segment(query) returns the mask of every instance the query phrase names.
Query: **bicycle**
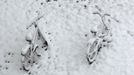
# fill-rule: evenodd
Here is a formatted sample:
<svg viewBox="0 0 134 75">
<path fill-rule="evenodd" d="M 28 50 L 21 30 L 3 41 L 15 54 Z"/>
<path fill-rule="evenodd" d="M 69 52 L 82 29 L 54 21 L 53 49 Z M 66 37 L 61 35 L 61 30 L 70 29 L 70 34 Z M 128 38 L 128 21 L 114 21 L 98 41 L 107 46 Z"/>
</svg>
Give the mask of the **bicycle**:
<svg viewBox="0 0 134 75">
<path fill-rule="evenodd" d="M 111 39 L 108 38 L 111 38 L 111 34 L 110 29 L 105 23 L 104 20 L 106 15 L 108 16 L 110 15 L 105 14 L 102 16 L 100 15 L 102 14 L 96 13 L 94 14 L 99 14 L 101 17 L 101 18 L 103 25 L 102 30 L 99 32 L 95 31 L 91 31 L 95 37 L 95 38 L 92 42 L 92 44 L 88 47 L 87 54 L 87 59 L 89 63 L 90 64 L 91 64 L 95 61 L 97 56 L 101 49 L 107 45 L 109 45 L 107 44 L 111 42 Z"/>
<path fill-rule="evenodd" d="M 47 48 L 48 44 L 46 40 L 42 35 L 42 33 L 41 33 L 39 28 L 36 22 L 34 22 L 28 27 L 26 28 L 28 29 L 32 26 L 34 26 L 35 29 L 33 30 L 35 30 L 34 33 L 32 33 L 26 36 L 26 40 L 28 43 L 28 45 L 24 48 L 23 48 L 21 52 L 22 58 L 21 60 L 23 69 L 26 71 L 28 71 L 31 67 L 33 64 L 34 62 L 35 64 L 35 57 L 37 56 L 41 57 L 40 56 L 37 52 L 36 50 L 40 47 L 38 46 L 40 45 L 36 44 L 36 40 L 37 42 L 38 38 L 42 38 L 40 37 L 42 36 L 44 40 L 44 46 L 46 46 Z"/>
</svg>

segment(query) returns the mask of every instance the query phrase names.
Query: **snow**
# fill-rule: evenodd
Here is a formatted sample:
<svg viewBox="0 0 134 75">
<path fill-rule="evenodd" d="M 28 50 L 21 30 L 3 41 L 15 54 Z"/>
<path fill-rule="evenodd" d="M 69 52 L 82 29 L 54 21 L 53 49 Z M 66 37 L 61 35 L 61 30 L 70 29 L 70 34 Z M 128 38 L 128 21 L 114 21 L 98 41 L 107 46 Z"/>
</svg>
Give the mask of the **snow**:
<svg viewBox="0 0 134 75">
<path fill-rule="evenodd" d="M 133 40 L 134 37 L 133 12 L 134 11 L 133 6 L 134 3 L 133 0 L 117 0 L 119 1 L 111 0 L 81 0 L 77 2 L 77 0 L 60 0 L 47 2 L 44 0 L 1 0 L 0 3 L 0 59 L 0 75 L 27 75 L 31 73 L 31 75 L 43 75 L 41 74 L 50 75 L 134 75 L 134 59 L 133 52 L 134 54 L 133 45 L 134 45 Z M 22 67 L 21 60 L 21 49 L 26 45 L 25 36 L 27 32 L 26 28 L 29 24 L 37 19 L 38 15 L 43 17 L 39 20 L 37 22 L 41 31 L 43 35 L 47 41 L 49 46 L 47 51 L 40 50 L 42 55 L 42 57 L 38 59 L 37 63 L 31 68 L 29 73 L 19 69 Z M 111 15 L 106 18 L 106 23 L 110 26 L 112 34 L 112 41 L 111 45 L 107 48 L 102 48 L 98 56 L 96 61 L 91 65 L 88 64 L 86 57 L 89 41 L 92 37 L 89 31 L 96 25 L 101 25 L 101 17 L 92 13 L 96 12 L 100 10 L 103 13 L 107 13 Z M 85 9 L 84 5 L 88 5 Z M 111 19 L 109 24 L 108 19 Z"/>
</svg>

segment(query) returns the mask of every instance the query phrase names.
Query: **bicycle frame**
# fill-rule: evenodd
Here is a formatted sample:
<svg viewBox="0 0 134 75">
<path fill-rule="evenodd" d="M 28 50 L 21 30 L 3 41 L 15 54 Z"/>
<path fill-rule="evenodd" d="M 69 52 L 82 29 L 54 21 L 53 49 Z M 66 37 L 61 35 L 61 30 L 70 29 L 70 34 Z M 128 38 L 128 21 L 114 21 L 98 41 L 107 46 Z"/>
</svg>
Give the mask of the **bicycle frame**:
<svg viewBox="0 0 134 75">
<path fill-rule="evenodd" d="M 98 54 L 100 50 L 103 46 L 104 45 L 104 41 L 103 40 L 108 36 L 109 36 L 110 33 L 111 35 L 109 27 L 108 28 L 108 24 L 107 26 L 104 21 L 105 19 L 105 17 L 106 15 L 109 16 L 108 14 L 105 14 L 103 16 L 99 13 L 98 12 L 93 14 L 97 14 L 101 16 L 101 18 L 103 26 L 102 30 L 99 34 L 98 32 L 98 36 L 97 34 L 96 37 L 91 46 L 89 46 L 87 54 L 87 59 L 89 62 L 89 64 L 91 64 L 95 61 Z M 107 39 L 107 41 L 108 41 L 108 40 Z"/>
<path fill-rule="evenodd" d="M 22 63 L 24 70 L 28 71 L 31 63 L 32 65 L 34 61 L 34 56 L 37 54 L 36 51 L 38 47 L 38 44 L 37 46 L 35 42 L 39 34 L 39 30 L 37 26 L 35 25 L 37 24 L 34 25 L 35 29 L 34 34 L 32 39 L 30 43 L 29 42 L 29 46 L 25 48 L 25 52 L 22 53 Z"/>
</svg>

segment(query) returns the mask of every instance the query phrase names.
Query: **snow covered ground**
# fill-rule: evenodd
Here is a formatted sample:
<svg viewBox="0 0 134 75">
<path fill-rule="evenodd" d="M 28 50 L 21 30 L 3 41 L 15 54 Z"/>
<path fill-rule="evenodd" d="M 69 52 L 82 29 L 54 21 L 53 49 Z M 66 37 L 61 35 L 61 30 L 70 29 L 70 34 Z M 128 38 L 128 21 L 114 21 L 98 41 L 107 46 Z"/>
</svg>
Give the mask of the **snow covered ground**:
<svg viewBox="0 0 134 75">
<path fill-rule="evenodd" d="M 134 0 L 1 0 L 0 3 L 0 59 L 0 75 L 134 75 L 134 55 L 133 57 L 134 49 L 134 44 L 133 40 L 134 36 L 134 24 L 133 26 L 134 20 L 133 15 L 134 9 Z M 29 72 L 26 72 L 21 69 L 22 66 L 21 61 L 21 50 L 26 44 L 25 40 L 25 36 L 27 32 L 26 27 L 32 22 L 40 15 L 44 15 L 38 22 L 41 31 L 45 37 L 47 41 L 49 46 L 47 51 L 42 51 L 42 57 L 38 61 L 38 63 L 33 65 Z M 91 38 L 90 30 L 96 25 L 100 25 L 101 21 L 100 15 L 92 14 L 98 11 L 109 14 L 111 16 L 106 17 L 106 23 L 110 26 L 112 34 L 112 42 L 108 48 L 102 48 L 95 62 L 91 65 L 89 65 L 86 56 L 88 42 Z"/>
</svg>

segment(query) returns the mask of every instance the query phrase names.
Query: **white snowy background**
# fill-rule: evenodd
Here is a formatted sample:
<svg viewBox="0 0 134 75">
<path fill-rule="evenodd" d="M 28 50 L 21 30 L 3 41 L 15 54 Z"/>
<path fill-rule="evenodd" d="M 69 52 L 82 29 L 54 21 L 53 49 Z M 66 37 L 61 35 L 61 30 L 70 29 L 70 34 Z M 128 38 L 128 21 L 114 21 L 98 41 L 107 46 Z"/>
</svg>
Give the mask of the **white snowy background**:
<svg viewBox="0 0 134 75">
<path fill-rule="evenodd" d="M 134 13 L 134 0 L 0 0 L 0 75 L 133 75 L 134 73 L 134 17 L 133 19 Z M 21 64 L 21 50 L 26 44 L 25 40 L 25 36 L 27 32 L 26 28 L 39 14 L 44 16 L 38 22 L 38 24 L 49 45 L 48 51 L 44 51 L 43 56 L 39 59 L 37 64 L 32 67 L 28 73 L 22 70 L 21 69 L 22 65 Z M 91 38 L 90 31 L 94 25 L 99 25 L 101 20 L 99 16 L 92 13 L 97 12 L 99 8 L 103 13 L 109 13 L 111 16 L 106 18 L 110 20 L 109 26 L 110 24 L 112 35 L 113 33 L 111 46 L 108 48 L 103 48 L 99 54 L 96 61 L 91 65 L 89 65 L 87 59 L 86 61 L 86 56 L 88 40 Z"/>
</svg>

